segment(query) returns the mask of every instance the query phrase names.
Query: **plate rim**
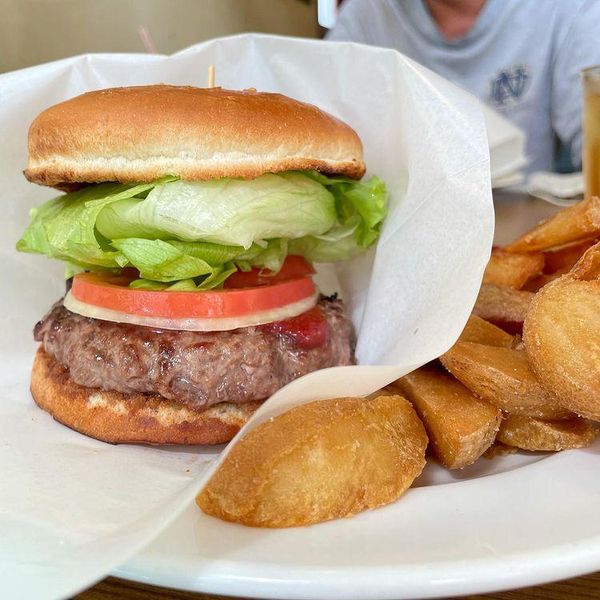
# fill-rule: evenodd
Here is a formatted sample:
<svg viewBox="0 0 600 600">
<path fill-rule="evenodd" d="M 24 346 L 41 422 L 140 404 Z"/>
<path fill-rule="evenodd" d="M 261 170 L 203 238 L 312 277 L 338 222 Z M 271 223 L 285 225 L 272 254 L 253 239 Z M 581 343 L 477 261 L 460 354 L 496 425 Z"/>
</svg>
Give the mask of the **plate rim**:
<svg viewBox="0 0 600 600">
<path fill-rule="evenodd" d="M 419 568 L 411 565 L 411 576 L 407 578 L 407 571 L 398 569 L 399 576 L 393 578 L 389 565 L 378 567 L 353 567 L 352 591 L 339 585 L 340 578 L 348 573 L 347 567 L 314 569 L 312 578 L 307 578 L 307 568 L 286 567 L 288 577 L 275 576 L 276 565 L 244 562 L 244 570 L 255 574 L 241 574 L 215 573 L 208 567 L 205 573 L 195 573 L 184 580 L 147 559 L 146 566 L 155 568 L 153 575 L 147 575 L 148 569 L 139 567 L 134 560 L 114 570 L 110 575 L 130 581 L 198 593 L 276 600 L 284 597 L 290 600 L 337 599 L 356 600 L 400 600 L 448 597 L 470 594 L 482 594 L 541 585 L 584 575 L 600 570 L 600 534 L 584 540 L 556 545 L 532 552 L 522 552 L 499 557 L 490 557 L 473 560 L 457 560 L 441 561 L 435 564 L 435 576 L 427 579 L 421 576 L 433 570 L 430 564 Z M 519 569 L 507 569 L 507 558 L 512 563 L 525 559 Z M 220 561 L 222 566 L 232 570 L 239 564 L 234 561 Z M 373 579 L 378 579 L 377 590 L 373 590 Z M 472 572 L 473 564 L 478 567 Z"/>
<path fill-rule="evenodd" d="M 299 565 L 232 558 L 199 561 L 193 570 L 183 561 L 186 568 L 175 569 L 162 558 L 165 554 L 139 554 L 113 571 L 111 575 L 132 581 L 182 590 L 239 597 L 273 599 L 285 597 L 289 600 L 395 600 L 446 597 L 469 594 L 480 594 L 526 587 L 567 579 L 600 570 L 600 521 L 598 527 L 585 535 L 575 533 L 549 545 L 525 549 L 516 548 L 475 558 L 452 557 L 421 563 L 399 563 L 396 567 L 391 561 L 381 565 Z M 599 441 L 590 448 L 550 454 L 545 459 L 487 476 L 411 489 L 414 496 L 429 495 L 450 486 L 468 487 L 493 481 L 504 486 L 514 477 L 529 476 L 534 472 L 545 477 L 557 471 L 574 474 L 577 482 L 582 475 L 588 476 L 589 461 L 597 460 Z M 562 522 L 568 527 L 568 519 L 566 514 Z M 350 577 L 351 585 L 346 583 Z"/>
</svg>

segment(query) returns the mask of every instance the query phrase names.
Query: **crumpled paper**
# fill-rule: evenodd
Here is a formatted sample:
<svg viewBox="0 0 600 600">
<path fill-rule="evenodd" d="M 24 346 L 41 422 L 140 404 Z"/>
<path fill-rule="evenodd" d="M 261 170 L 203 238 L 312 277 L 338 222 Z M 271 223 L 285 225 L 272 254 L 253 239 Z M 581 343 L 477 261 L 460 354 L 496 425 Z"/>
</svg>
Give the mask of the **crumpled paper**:
<svg viewBox="0 0 600 600">
<path fill-rule="evenodd" d="M 163 83 L 205 86 L 208 65 L 215 65 L 218 86 L 275 91 L 318 105 L 352 125 L 363 139 L 367 167 L 386 182 L 391 196 L 390 211 L 376 251 L 336 267 L 335 274 L 358 333 L 357 355 L 361 366 L 323 370 L 291 383 L 265 403 L 248 427 L 302 402 L 339 396 L 368 394 L 444 352 L 458 336 L 474 303 L 491 246 L 493 219 L 487 139 L 477 100 L 395 51 L 357 45 L 258 35 L 241 35 L 202 43 L 171 56 L 123 54 L 81 56 L 0 75 L 0 159 L 2 216 L 0 223 L 2 359 L 0 363 L 0 577 L 4 594 L 15 599 L 67 597 L 101 578 L 153 539 L 188 505 L 211 472 L 211 460 L 221 448 L 156 448 L 126 445 L 113 446 L 84 437 L 59 424 L 34 405 L 28 391 L 29 372 L 34 353 L 31 328 L 63 291 L 62 268 L 42 257 L 17 254 L 13 246 L 28 223 L 28 210 L 55 195 L 54 191 L 27 183 L 21 173 L 26 164 L 27 125 L 45 107 L 89 90 L 115 86 Z"/>
</svg>

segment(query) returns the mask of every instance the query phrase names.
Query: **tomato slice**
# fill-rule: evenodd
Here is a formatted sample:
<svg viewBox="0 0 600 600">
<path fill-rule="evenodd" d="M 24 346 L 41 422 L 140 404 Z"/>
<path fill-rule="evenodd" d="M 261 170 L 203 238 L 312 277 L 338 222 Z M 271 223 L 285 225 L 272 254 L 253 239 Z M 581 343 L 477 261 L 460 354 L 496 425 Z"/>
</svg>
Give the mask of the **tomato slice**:
<svg viewBox="0 0 600 600">
<path fill-rule="evenodd" d="M 302 277 L 313 275 L 315 271 L 313 267 L 304 257 L 295 255 L 289 255 L 286 258 L 280 271 L 274 275 L 269 270 L 254 268 L 247 272 L 239 271 L 231 275 L 224 283 L 224 289 L 233 289 L 268 285 Z"/>
<path fill-rule="evenodd" d="M 134 315 L 175 319 L 236 317 L 271 310 L 309 298 L 317 292 L 311 276 L 303 276 L 278 282 L 251 287 L 218 290 L 196 291 L 153 291 L 129 288 L 130 274 L 111 275 L 92 273 L 81 273 L 74 276 L 71 294 L 76 300 L 94 306 Z"/>
<path fill-rule="evenodd" d="M 323 345 L 328 341 L 330 333 L 330 327 L 322 311 L 317 306 L 298 315 L 285 320 L 268 323 L 260 326 L 263 330 L 276 335 L 281 335 L 292 340 L 297 347 L 304 350 L 308 350 Z"/>
</svg>

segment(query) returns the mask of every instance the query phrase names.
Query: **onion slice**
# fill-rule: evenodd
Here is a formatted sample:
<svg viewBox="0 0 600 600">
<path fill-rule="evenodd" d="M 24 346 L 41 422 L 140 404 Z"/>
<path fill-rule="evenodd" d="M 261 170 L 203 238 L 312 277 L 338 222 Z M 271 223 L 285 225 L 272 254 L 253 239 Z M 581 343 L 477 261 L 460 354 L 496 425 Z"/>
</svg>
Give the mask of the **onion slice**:
<svg viewBox="0 0 600 600">
<path fill-rule="evenodd" d="M 318 291 L 304 299 L 269 310 L 233 317 L 195 318 L 172 318 L 140 315 L 127 313 L 86 303 L 75 298 L 69 291 L 64 299 L 64 305 L 68 310 L 86 317 L 102 320 L 143 326 L 162 329 L 194 331 L 224 331 L 286 320 L 308 311 L 316 305 L 318 298 Z"/>
</svg>

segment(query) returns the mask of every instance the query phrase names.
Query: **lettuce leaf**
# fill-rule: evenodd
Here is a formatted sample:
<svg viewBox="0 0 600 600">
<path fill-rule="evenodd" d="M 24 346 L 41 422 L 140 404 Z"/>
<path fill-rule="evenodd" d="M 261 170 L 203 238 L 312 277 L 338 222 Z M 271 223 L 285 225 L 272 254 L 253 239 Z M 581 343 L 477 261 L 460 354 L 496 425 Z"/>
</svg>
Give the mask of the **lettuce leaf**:
<svg viewBox="0 0 600 600">
<path fill-rule="evenodd" d="M 156 186 L 156 183 L 133 185 L 109 183 L 89 186 L 49 201 L 40 207 L 30 210 L 32 222 L 17 244 L 17 250 L 25 252 L 39 252 L 51 258 L 57 258 L 81 266 L 115 268 L 125 266 L 117 261 L 118 253 L 110 247 L 107 239 L 97 235 L 96 228 L 96 220 L 102 209 L 111 203 L 118 202 L 141 194 Z M 160 183 L 171 181 L 175 178 L 164 178 Z"/>
<path fill-rule="evenodd" d="M 212 289 L 221 286 L 226 279 L 232 274 L 238 270 L 236 266 L 231 263 L 227 263 L 221 267 L 215 268 L 210 276 L 205 278 L 187 279 L 177 281 L 174 283 L 164 283 L 142 278 L 134 280 L 130 283 L 130 287 L 138 289 L 153 290 L 163 290 L 194 291 Z"/>
<path fill-rule="evenodd" d="M 374 243 L 378 238 L 383 221 L 387 213 L 387 192 L 384 182 L 375 175 L 365 182 L 358 182 L 345 178 L 330 178 L 312 171 L 310 176 L 330 190 L 335 197 L 337 217 L 337 224 L 325 234 L 309 236 L 296 240 L 292 240 L 289 245 L 289 253 L 302 255 L 312 262 L 333 262 L 347 259 L 363 251 Z"/>
<path fill-rule="evenodd" d="M 167 242 L 159 239 L 155 240 L 150 240 L 138 238 L 126 238 L 112 241 L 112 245 L 120 251 L 127 260 L 127 264 L 137 268 L 142 278 L 160 282 L 175 281 L 197 277 L 203 275 L 211 275 L 215 270 L 207 262 L 198 257 L 186 253 Z"/>
<path fill-rule="evenodd" d="M 96 225 L 99 232 L 108 239 L 131 237 L 154 239 L 177 239 L 185 241 L 201 241 L 227 245 L 241 245 L 248 250 L 254 242 L 276 238 L 296 238 L 324 233 L 336 224 L 335 198 L 327 189 L 312 178 L 300 172 L 288 172 L 280 174 L 266 174 L 251 180 L 227 179 L 193 182 L 179 181 L 156 185 L 144 200 L 128 199 L 112 203 L 99 213 Z"/>
<path fill-rule="evenodd" d="M 205 182 L 183 182 L 172 176 L 147 184 L 97 184 L 56 198 L 31 211 L 32 222 L 16 245 L 19 251 L 40 253 L 65 262 L 69 273 L 85 270 L 115 270 L 134 266 L 141 274 L 130 286 L 146 289 L 169 289 L 192 290 L 219 287 L 235 270 L 248 270 L 255 267 L 277 272 L 288 254 L 299 254 L 314 262 L 326 262 L 346 259 L 372 245 L 377 239 L 387 208 L 387 194 L 383 182 L 375 176 L 365 182 L 327 177 L 316 172 L 288 172 L 280 174 L 267 174 L 252 180 L 223 179 Z"/>
</svg>

